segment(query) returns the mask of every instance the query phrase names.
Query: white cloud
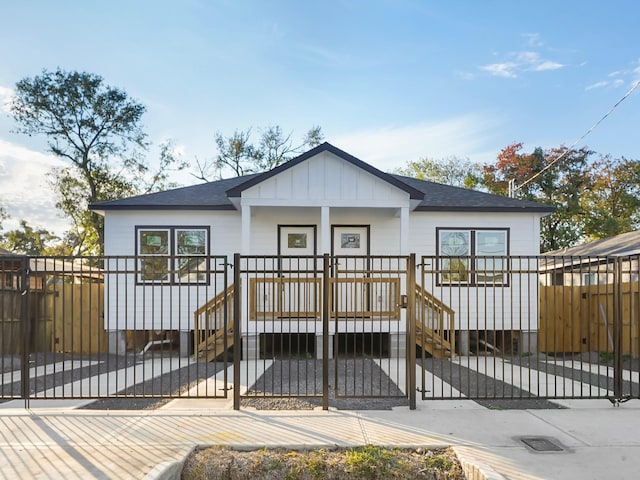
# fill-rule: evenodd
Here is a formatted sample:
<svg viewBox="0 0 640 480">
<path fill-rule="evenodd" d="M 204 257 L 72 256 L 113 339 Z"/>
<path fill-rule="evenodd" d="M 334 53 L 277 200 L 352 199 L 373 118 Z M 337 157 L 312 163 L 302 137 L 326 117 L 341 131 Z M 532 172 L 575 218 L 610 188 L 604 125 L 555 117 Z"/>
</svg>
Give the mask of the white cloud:
<svg viewBox="0 0 640 480">
<path fill-rule="evenodd" d="M 564 65 L 556 62 L 550 61 L 543 61 L 535 65 L 533 65 L 532 70 L 537 71 L 546 71 L 559 69 L 564 67 Z"/>
<path fill-rule="evenodd" d="M 45 228 L 59 235 L 68 229 L 68 222 L 64 219 L 59 217 L 59 212 L 55 207 L 55 200 L 53 192 L 47 182 L 47 175 L 53 167 L 59 167 L 65 164 L 53 156 L 33 151 L 0 139 L 0 191 L 2 195 L 0 202 L 12 218 L 2 224 L 5 230 L 17 228 L 20 220 L 24 219 L 31 225 Z"/>
<path fill-rule="evenodd" d="M 491 75 L 506 78 L 517 78 L 521 72 L 530 71 L 538 72 L 555 70 L 565 67 L 561 63 L 542 58 L 537 51 L 525 51 L 513 52 L 508 55 L 508 61 L 495 63 L 481 66 L 480 69 L 487 72 Z"/>
<path fill-rule="evenodd" d="M 5 112 L 9 114 L 9 104 L 10 100 L 14 93 L 13 89 L 0 85 L 0 109 Z"/>
<path fill-rule="evenodd" d="M 498 152 L 494 152 L 489 148 L 491 132 L 495 131 L 499 122 L 495 119 L 477 115 L 467 115 L 435 123 L 422 123 L 397 127 L 391 126 L 359 131 L 343 135 L 329 140 L 333 144 L 381 170 L 386 171 L 405 166 L 406 162 L 425 157 L 437 159 L 455 156 L 481 162 L 494 158 Z"/>
<path fill-rule="evenodd" d="M 491 64 L 480 67 L 482 71 L 483 70 L 487 72 L 493 76 L 497 76 L 507 78 L 516 78 L 517 76 L 516 69 L 518 64 L 512 63 L 497 63 L 495 64 Z"/>
<path fill-rule="evenodd" d="M 531 47 L 539 47 L 543 45 L 543 43 L 540 38 L 540 35 L 537 33 L 526 33 L 522 35 L 527 41 L 527 45 Z"/>
<path fill-rule="evenodd" d="M 177 157 L 184 157 L 186 152 L 186 147 L 183 143 L 179 145 L 174 145 L 171 151 L 172 155 L 176 156 Z"/>
<path fill-rule="evenodd" d="M 605 87 L 611 83 L 608 81 L 600 81 L 593 84 L 589 85 L 585 87 L 585 91 L 593 90 L 594 89 L 601 88 Z"/>
</svg>

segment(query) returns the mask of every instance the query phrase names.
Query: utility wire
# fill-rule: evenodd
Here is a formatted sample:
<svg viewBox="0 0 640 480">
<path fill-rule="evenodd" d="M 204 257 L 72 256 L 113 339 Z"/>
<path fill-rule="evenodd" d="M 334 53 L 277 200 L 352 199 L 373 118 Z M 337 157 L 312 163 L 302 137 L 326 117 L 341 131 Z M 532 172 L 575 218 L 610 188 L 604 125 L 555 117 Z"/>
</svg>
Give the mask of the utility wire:
<svg viewBox="0 0 640 480">
<path fill-rule="evenodd" d="M 614 105 L 590 128 L 577 140 L 559 156 L 541 170 L 519 185 L 514 185 L 510 190 L 511 196 L 513 196 L 518 189 L 525 186 L 549 169 L 563 158 L 580 142 L 598 126 L 603 121 L 628 97 L 640 86 L 640 80 L 638 80 L 624 96 Z"/>
</svg>

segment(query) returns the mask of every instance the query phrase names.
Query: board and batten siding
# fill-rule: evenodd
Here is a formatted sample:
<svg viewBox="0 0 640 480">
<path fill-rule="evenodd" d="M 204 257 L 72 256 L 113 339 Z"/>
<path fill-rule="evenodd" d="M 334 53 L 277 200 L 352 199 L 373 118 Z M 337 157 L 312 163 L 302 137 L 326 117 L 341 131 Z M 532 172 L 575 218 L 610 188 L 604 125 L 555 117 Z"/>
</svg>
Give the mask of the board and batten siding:
<svg viewBox="0 0 640 480">
<path fill-rule="evenodd" d="M 255 206 L 265 205 L 274 206 L 293 206 L 366 207 L 405 207 L 409 205 L 409 195 L 404 191 L 386 182 L 370 173 L 347 162 L 328 152 L 323 152 L 311 161 L 300 163 L 243 191 L 241 204 Z"/>
</svg>

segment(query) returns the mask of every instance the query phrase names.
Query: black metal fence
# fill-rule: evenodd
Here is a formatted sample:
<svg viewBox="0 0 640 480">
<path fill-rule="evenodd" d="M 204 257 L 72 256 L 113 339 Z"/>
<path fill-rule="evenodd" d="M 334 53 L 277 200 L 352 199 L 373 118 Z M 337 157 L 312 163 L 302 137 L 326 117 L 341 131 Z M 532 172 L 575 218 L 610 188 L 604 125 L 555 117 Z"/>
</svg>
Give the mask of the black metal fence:
<svg viewBox="0 0 640 480">
<path fill-rule="evenodd" d="M 246 291 L 237 298 L 235 323 L 243 328 L 235 330 L 236 342 L 243 341 L 242 361 L 234 383 L 242 388 L 235 391 L 236 407 L 242 399 L 248 400 L 298 397 L 316 400 L 326 408 L 329 404 L 350 399 L 405 399 L 407 403 L 415 390 L 409 389 L 407 361 L 408 342 L 405 292 L 408 285 L 409 257 L 371 256 L 362 257 L 326 256 L 288 257 L 236 256 L 234 284 L 243 286 Z"/>
<path fill-rule="evenodd" d="M 607 398 L 615 403 L 640 396 L 640 342 L 639 327 L 640 317 L 639 266 L 638 257 L 458 257 L 455 269 L 451 258 L 424 256 L 419 263 L 421 278 L 417 302 L 419 362 L 422 366 L 420 383 L 423 399 L 454 399 L 467 398 L 483 401 L 521 399 L 541 401 L 548 399 Z M 435 349 L 437 338 L 444 347 Z"/>
<path fill-rule="evenodd" d="M 25 257 L 4 255 L 0 257 L 0 400 L 74 399 L 84 403 L 132 398 L 148 402 L 187 397 L 228 398 L 232 389 L 235 408 L 293 397 L 326 408 L 331 404 L 352 408 L 375 405 L 415 405 L 416 391 L 425 399 L 472 399 L 481 402 L 522 399 L 540 402 L 565 398 L 607 398 L 615 403 L 640 396 L 640 263 L 637 257 L 486 257 L 344 256 L 225 256 L 65 257 Z"/>
<path fill-rule="evenodd" d="M 197 347 L 207 335 L 227 328 L 226 298 L 220 305 L 210 303 L 226 286 L 228 264 L 225 257 L 193 258 L 179 257 L 147 260 L 133 257 L 7 257 L 1 257 L 0 324 L 2 335 L 0 358 L 1 375 L 0 398 L 33 400 L 48 399 L 89 399 L 207 397 L 226 397 L 228 381 L 228 359 L 223 345 L 209 344 L 208 349 L 216 355 L 200 362 Z"/>
</svg>

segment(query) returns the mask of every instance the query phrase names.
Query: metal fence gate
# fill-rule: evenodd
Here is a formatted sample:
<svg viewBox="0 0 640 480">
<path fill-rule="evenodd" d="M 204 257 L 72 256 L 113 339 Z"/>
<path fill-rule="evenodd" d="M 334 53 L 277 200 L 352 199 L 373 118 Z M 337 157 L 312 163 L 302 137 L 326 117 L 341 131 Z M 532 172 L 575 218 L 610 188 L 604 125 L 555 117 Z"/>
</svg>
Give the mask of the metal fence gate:
<svg viewBox="0 0 640 480">
<path fill-rule="evenodd" d="M 234 285 L 242 285 L 243 293 L 235 297 L 235 337 L 234 344 L 242 343 L 242 350 L 235 353 L 234 369 L 235 399 L 235 408 L 240 408 L 241 402 L 252 405 L 279 398 L 303 398 L 311 405 L 317 404 L 327 408 L 332 403 L 355 405 L 357 400 L 370 402 L 378 399 L 415 400 L 415 389 L 410 388 L 409 342 L 406 292 L 412 270 L 409 257 L 378 257 L 316 256 L 298 257 L 276 256 L 244 256 L 236 255 Z"/>
<path fill-rule="evenodd" d="M 138 408 L 171 398 L 226 397 L 231 359 L 228 354 L 227 334 L 232 311 L 228 307 L 228 262 L 226 257 L 26 257 L 0 256 L 0 366 L 2 377 L 0 400 L 24 399 L 27 405 L 30 400 L 53 399 L 75 399 L 81 405 L 97 399 L 92 408 Z M 136 398 L 136 402 L 122 402 L 120 407 L 117 400 Z"/>
<path fill-rule="evenodd" d="M 423 399 L 472 399 L 484 404 L 500 406 L 499 400 L 523 399 L 542 403 L 549 399 L 606 398 L 616 405 L 625 400 L 640 397 L 640 293 L 638 289 L 639 269 L 638 257 L 462 257 L 456 258 L 423 256 L 418 264 L 420 285 L 416 286 L 416 310 L 418 361 L 422 369 L 417 383 Z"/>
</svg>

